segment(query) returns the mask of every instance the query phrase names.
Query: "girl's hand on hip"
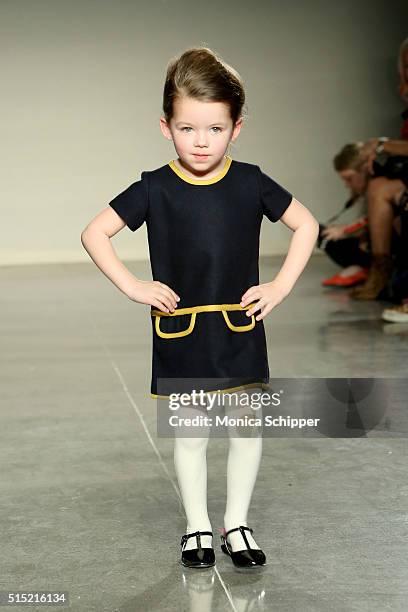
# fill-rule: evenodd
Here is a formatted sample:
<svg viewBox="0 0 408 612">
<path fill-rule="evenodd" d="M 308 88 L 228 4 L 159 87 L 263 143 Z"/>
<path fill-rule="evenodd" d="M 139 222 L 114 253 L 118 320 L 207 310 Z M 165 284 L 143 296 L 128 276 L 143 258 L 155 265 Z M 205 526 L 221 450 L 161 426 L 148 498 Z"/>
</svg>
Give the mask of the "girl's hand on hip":
<svg viewBox="0 0 408 612">
<path fill-rule="evenodd" d="M 257 300 L 260 300 L 246 312 L 247 316 L 250 316 L 261 309 L 261 312 L 256 318 L 257 322 L 262 319 L 288 295 L 288 291 L 284 290 L 280 284 L 275 281 L 270 282 L 250 287 L 242 297 L 240 305 L 243 307 Z"/>
<path fill-rule="evenodd" d="M 145 281 L 137 279 L 130 291 L 127 295 L 132 301 L 153 306 L 164 312 L 174 311 L 177 307 L 177 302 L 180 298 L 171 288 L 164 283 L 156 280 L 152 281 Z"/>
</svg>

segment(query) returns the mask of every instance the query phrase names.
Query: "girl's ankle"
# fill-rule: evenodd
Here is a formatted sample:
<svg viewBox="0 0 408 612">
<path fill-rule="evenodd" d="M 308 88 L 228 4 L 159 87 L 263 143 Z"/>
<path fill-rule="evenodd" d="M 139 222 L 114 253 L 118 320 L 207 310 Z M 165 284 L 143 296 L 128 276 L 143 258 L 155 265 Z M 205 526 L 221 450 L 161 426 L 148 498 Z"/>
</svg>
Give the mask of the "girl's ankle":
<svg viewBox="0 0 408 612">
<path fill-rule="evenodd" d="M 206 523 L 202 524 L 198 527 L 190 527 L 188 524 L 185 532 L 186 534 L 190 533 L 193 533 L 197 531 L 212 531 L 212 529 L 211 524 L 204 524 Z"/>
<path fill-rule="evenodd" d="M 233 521 L 224 518 L 224 527 L 226 531 L 230 531 L 228 530 L 241 526 L 239 525 L 248 526 L 246 520 L 237 521 L 236 519 L 232 520 Z"/>
</svg>

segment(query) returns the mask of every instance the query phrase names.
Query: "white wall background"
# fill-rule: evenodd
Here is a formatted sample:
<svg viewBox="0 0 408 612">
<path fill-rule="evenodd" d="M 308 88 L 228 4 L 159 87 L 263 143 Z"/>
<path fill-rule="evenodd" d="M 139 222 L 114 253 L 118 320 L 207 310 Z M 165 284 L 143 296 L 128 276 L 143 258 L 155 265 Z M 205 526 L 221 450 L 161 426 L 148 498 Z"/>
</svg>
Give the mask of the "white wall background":
<svg viewBox="0 0 408 612">
<path fill-rule="evenodd" d="M 140 176 L 140 172 L 161 166 L 176 156 L 173 145 L 162 137 L 159 126 L 165 69 L 169 59 L 191 45 L 208 45 L 238 70 L 246 83 L 249 117 L 232 151 L 233 158 L 259 164 L 263 170 L 288 189 L 322 221 L 338 210 L 348 195 L 332 167 L 332 157 L 348 141 L 383 135 L 398 137 L 403 106 L 397 92 L 396 56 L 400 41 L 407 36 L 408 3 L 365 0 L 334 2 L 323 0 L 255 1 L 234 0 L 195 2 L 188 0 L 71 0 L 67 2 L 52 0 L 0 1 L 0 43 L 2 63 L 2 223 L 0 265 L 35 262 L 90 261 L 80 242 L 81 229 L 117 194 Z M 122 258 L 143 259 L 148 257 L 146 225 L 133 234 L 127 227 L 114 238 L 114 247 Z M 291 234 L 281 223 L 271 224 L 265 217 L 262 227 L 261 254 L 284 253 Z"/>
</svg>

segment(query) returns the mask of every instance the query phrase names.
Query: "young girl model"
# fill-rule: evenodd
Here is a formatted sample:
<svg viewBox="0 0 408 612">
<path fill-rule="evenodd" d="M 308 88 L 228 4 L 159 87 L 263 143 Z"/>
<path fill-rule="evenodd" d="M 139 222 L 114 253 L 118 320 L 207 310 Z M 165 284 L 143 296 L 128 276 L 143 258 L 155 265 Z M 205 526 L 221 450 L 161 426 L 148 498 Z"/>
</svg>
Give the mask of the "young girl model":
<svg viewBox="0 0 408 612">
<path fill-rule="evenodd" d="M 115 197 L 103 211 L 88 224 L 81 236 L 83 245 L 102 272 L 131 300 L 151 306 L 153 350 L 151 397 L 161 398 L 182 390 L 180 381 L 200 378 L 204 391 L 241 391 L 268 383 L 269 373 L 263 318 L 289 294 L 308 261 L 318 236 L 319 224 L 311 213 L 284 188 L 253 164 L 234 160 L 226 154 L 228 146 L 238 137 L 243 123 L 244 86 L 238 73 L 207 47 L 193 47 L 169 63 L 163 95 L 163 113 L 160 124 L 163 135 L 174 144 L 178 158 L 154 170 L 141 172 L 141 178 Z M 253 531 L 247 524 L 247 514 L 261 456 L 262 437 L 245 438 L 230 436 L 227 472 L 227 503 L 221 535 L 222 549 L 238 567 L 251 567 L 265 564 L 265 555 L 252 536 Z M 215 564 L 211 525 L 207 511 L 207 473 L 206 454 L 208 438 L 188 438 L 175 436 L 174 462 L 187 519 L 186 532 L 181 539 L 181 563 L 190 567 L 209 567 Z M 276 277 L 270 282 L 259 284 L 259 235 L 263 214 L 272 222 L 280 220 L 294 232 L 285 261 Z M 126 225 L 134 232 L 145 220 L 147 225 L 153 281 L 136 279 L 117 257 L 109 239 Z M 279 154 L 271 134 L 267 141 L 271 156 Z"/>
</svg>

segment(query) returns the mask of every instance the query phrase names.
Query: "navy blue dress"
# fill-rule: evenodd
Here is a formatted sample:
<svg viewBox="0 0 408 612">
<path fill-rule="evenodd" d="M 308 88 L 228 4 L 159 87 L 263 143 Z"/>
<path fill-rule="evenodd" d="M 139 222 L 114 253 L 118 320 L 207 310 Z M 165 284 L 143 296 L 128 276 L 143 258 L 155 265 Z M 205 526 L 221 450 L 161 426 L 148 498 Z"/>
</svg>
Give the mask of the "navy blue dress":
<svg viewBox="0 0 408 612">
<path fill-rule="evenodd" d="M 259 166 L 235 160 L 228 156 L 223 170 L 216 176 L 207 180 L 193 179 L 179 169 L 173 161 L 153 171 L 143 171 L 140 178 L 108 203 L 134 232 L 146 221 L 153 280 L 161 281 L 174 290 L 181 298 L 174 313 L 166 313 L 152 306 L 150 311 L 153 339 L 151 397 L 168 397 L 170 393 L 188 392 L 193 389 L 209 391 L 226 390 L 267 384 L 269 380 L 268 358 L 263 320 L 255 321 L 260 311 L 249 318 L 239 304 L 242 296 L 251 286 L 259 284 L 259 240 L 261 223 L 264 215 L 272 222 L 278 221 L 292 200 L 292 194 L 261 170 Z"/>
</svg>

